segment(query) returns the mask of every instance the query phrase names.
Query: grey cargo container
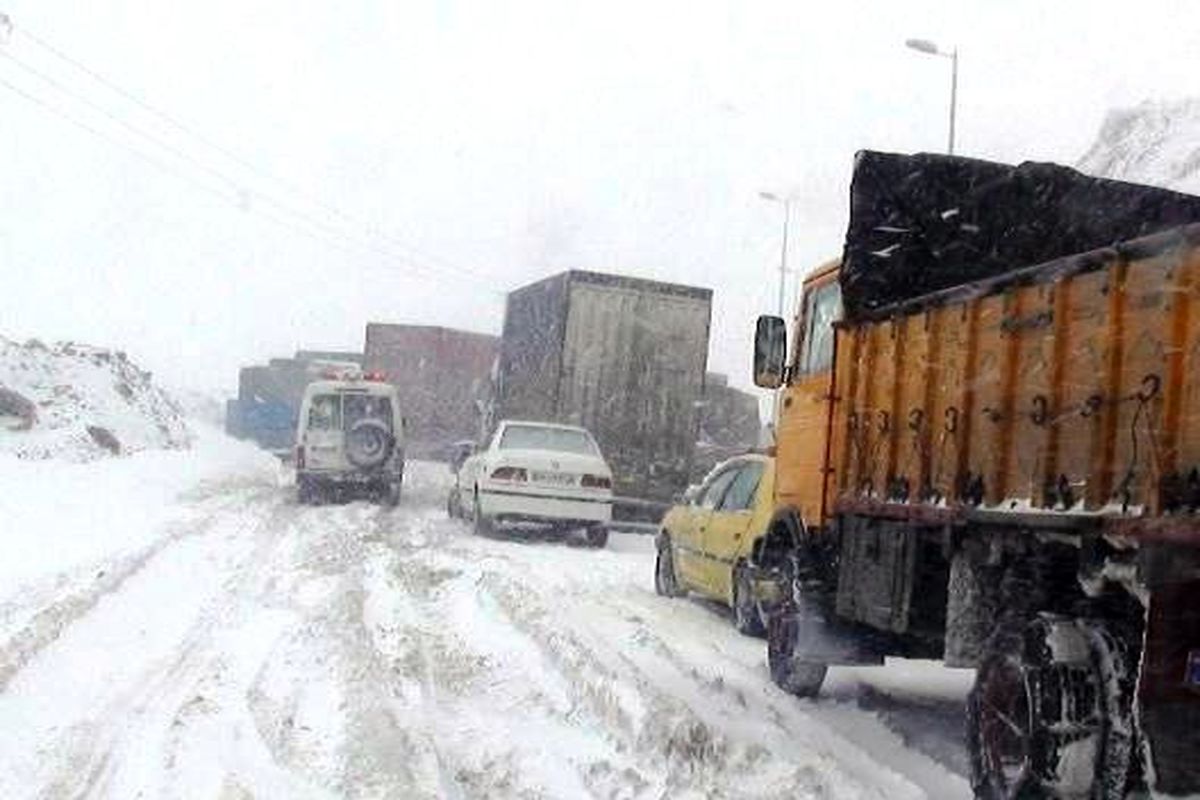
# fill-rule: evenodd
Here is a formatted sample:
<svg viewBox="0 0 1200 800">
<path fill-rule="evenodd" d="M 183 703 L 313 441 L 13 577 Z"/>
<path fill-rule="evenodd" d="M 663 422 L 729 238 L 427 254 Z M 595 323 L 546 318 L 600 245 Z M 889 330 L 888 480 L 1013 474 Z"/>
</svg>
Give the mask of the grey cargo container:
<svg viewBox="0 0 1200 800">
<path fill-rule="evenodd" d="M 443 459 L 450 457 L 452 442 L 479 436 L 481 410 L 488 393 L 489 376 L 496 360 L 498 341 L 496 336 L 440 327 L 372 322 L 367 324 L 365 340 L 365 366 L 368 371 L 383 371 L 385 379 L 397 387 L 407 421 L 408 452 L 415 457 Z"/>
<path fill-rule="evenodd" d="M 584 271 L 569 271 L 518 289 L 508 294 L 497 379 L 495 418 L 553 421 L 586 426 L 596 436 L 614 471 L 617 494 L 668 501 L 686 486 L 698 433 L 708 351 L 712 291 L 708 289 Z"/>
</svg>

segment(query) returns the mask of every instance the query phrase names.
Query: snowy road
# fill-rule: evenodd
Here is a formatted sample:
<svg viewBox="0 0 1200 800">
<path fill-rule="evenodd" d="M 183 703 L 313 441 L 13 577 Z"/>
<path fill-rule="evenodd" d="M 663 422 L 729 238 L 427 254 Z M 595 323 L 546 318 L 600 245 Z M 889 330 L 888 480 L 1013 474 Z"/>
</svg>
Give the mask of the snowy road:
<svg viewBox="0 0 1200 800">
<path fill-rule="evenodd" d="M 762 641 L 738 636 L 719 609 L 693 599 L 661 599 L 652 592 L 652 542 L 646 537 L 617 534 L 603 552 L 554 543 L 477 538 L 443 512 L 445 476 L 441 466 L 416 464 L 401 508 L 386 511 L 364 503 L 309 508 L 296 505 L 288 488 L 262 474 L 241 474 L 191 490 L 147 541 L 0 596 L 0 797 L 342 797 L 672 797 L 956 798 L 969 796 L 961 747 L 961 702 L 970 676 L 928 664 L 898 663 L 884 669 L 835 670 L 821 699 L 801 702 L 774 689 L 766 674 Z"/>
</svg>

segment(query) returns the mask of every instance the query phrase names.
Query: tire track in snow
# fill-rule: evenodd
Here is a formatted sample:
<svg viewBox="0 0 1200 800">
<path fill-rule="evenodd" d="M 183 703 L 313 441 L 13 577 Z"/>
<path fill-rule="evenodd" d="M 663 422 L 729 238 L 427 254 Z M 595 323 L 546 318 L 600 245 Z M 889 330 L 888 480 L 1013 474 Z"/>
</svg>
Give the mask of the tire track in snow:
<svg viewBox="0 0 1200 800">
<path fill-rule="evenodd" d="M 165 636 L 154 657 L 126 673 L 102 662 L 94 667 L 112 670 L 112 679 L 91 687 L 96 691 L 86 717 L 73 723 L 52 740 L 50 766 L 52 771 L 39 777 L 42 797 L 123 796 L 112 786 L 117 775 L 130 765 L 140 769 L 150 744 L 158 739 L 163 710 L 180 706 L 190 699 L 183 696 L 195 685 L 214 636 L 230 618 L 228 601 L 252 575 L 244 567 L 265 555 L 273 544 L 272 530 L 291 512 L 276 491 L 260 495 L 247 520 L 244 505 L 236 503 L 200 521 L 189 531 L 186 542 L 175 538 L 176 548 L 161 548 L 141 568 L 95 604 L 90 615 L 79 617 L 75 627 L 54 643 L 67 651 L 63 659 L 75 660 L 74 645 L 82 651 L 91 650 L 97 634 L 104 639 L 107 625 L 139 622 L 136 616 L 119 621 L 94 617 L 113 617 L 118 610 L 108 607 L 120 603 L 137 605 L 124 594 L 160 593 L 162 580 L 153 573 L 162 568 L 169 580 L 181 569 L 210 568 L 217 584 L 199 597 L 197 604 L 178 610 L 188 617 L 180 634 Z M 142 620 L 138 623 L 151 629 L 155 620 Z M 95 624 L 94 631 L 77 630 L 87 624 Z M 71 641 L 79 633 L 82 642 Z M 252 542 L 241 539 L 248 534 Z"/>
<path fill-rule="evenodd" d="M 324 681 L 340 701 L 337 711 L 344 736 L 338 746 L 333 787 L 342 796 L 436 797 L 429 787 L 428 755 L 419 731 L 413 731 L 397 711 L 395 700 L 402 692 L 386 658 L 378 650 L 366 608 L 371 596 L 367 578 L 375 560 L 387 554 L 378 541 L 392 524 L 406 524 L 413 511 L 405 508 L 389 510 L 355 504 L 321 510 L 303 517 L 303 550 L 287 571 L 290 579 L 325 581 L 328 601 L 316 599 L 305 621 L 300 646 L 310 652 L 315 648 L 324 658 L 314 674 L 300 676 L 307 685 Z"/>
<path fill-rule="evenodd" d="M 114 559 L 107 559 L 75 572 L 88 578 L 59 576 L 50 585 L 26 589 L 35 599 L 31 602 L 27 597 L 9 602 L 0 607 L 0 624 L 11 630 L 0 643 L 0 692 L 4 692 L 12 678 L 41 651 L 59 638 L 67 627 L 90 612 L 107 596 L 119 591 L 124 584 L 167 548 L 181 541 L 205 533 L 214 520 L 235 506 L 261 501 L 268 493 L 265 489 L 245 491 L 231 497 L 220 497 L 202 518 L 178 524 L 164 536 L 128 555 Z M 71 587 L 63 594 L 63 584 Z"/>
<path fill-rule="evenodd" d="M 380 646 L 417 685 L 418 702 L 443 768 L 443 786 L 449 783 L 465 797 L 500 796 L 633 796 L 627 787 L 646 783 L 637 774 L 627 775 L 621 783 L 599 792 L 594 791 L 596 764 L 622 760 L 623 755 L 597 735 L 584 709 L 572 698 L 567 678 L 557 674 L 520 629 L 513 627 L 485 590 L 477 585 L 482 576 L 473 558 L 446 557 L 457 550 L 454 529 L 440 511 L 428 515 L 417 528 L 394 532 L 389 541 L 395 552 L 395 572 L 379 593 L 394 598 L 396 625 L 382 637 Z"/>
<path fill-rule="evenodd" d="M 223 578 L 167 654 L 109 693 L 103 704 L 57 739 L 56 748 L 65 751 L 58 770 L 38 781 L 47 797 L 193 796 L 196 779 L 222 781 L 213 791 L 236 790 L 256 796 L 420 797 L 424 776 L 411 771 L 407 732 L 388 707 L 389 676 L 363 624 L 363 567 L 372 532 L 383 525 L 375 510 L 358 506 L 307 509 L 280 502 L 278 497 L 259 511 L 249 545 L 232 558 Z M 228 774 L 212 768 L 231 758 L 241 766 Z M 228 745 L 226 753 L 211 752 L 214 737 Z M 282 692 L 268 685 L 281 676 Z"/>
<path fill-rule="evenodd" d="M 521 773 L 513 771 L 508 747 L 494 748 L 481 755 L 474 742 L 466 741 L 462 734 L 465 719 L 477 716 L 468 709 L 458 710 L 456 696 L 477 675 L 485 657 L 471 651 L 447 624 L 448 620 L 442 597 L 445 586 L 462 577 L 460 570 L 428 568 L 422 557 L 425 548 L 440 547 L 446 543 L 445 531 L 432 521 L 442 514 L 427 511 L 407 529 L 390 532 L 390 557 L 379 563 L 375 582 L 376 616 L 382 621 L 375 626 L 377 648 L 391 660 L 394 672 L 406 683 L 407 705 L 417 720 L 436 768 L 439 797 L 474 797 L 503 790 L 503 794 L 512 794 L 517 785 L 536 796 L 542 794 L 538 786 L 521 784 Z M 484 735 L 486 725 L 476 724 L 473 729 Z M 391 624 L 381 622 L 390 618 Z"/>
<path fill-rule="evenodd" d="M 922 755 L 905 752 L 903 742 L 866 712 L 795 700 L 771 685 L 762 662 L 762 642 L 744 640 L 696 603 L 660 599 L 648 590 L 651 555 L 643 559 L 645 580 L 630 580 L 628 554 L 581 552 L 555 545 L 473 539 L 458 526 L 442 552 L 426 555 L 434 568 L 474 565 L 485 576 L 479 588 L 490 593 L 512 623 L 574 687 L 579 702 L 598 723 L 597 728 L 626 751 L 651 754 L 639 766 L 652 784 L 669 793 L 726 793 L 763 797 L 792 793 L 856 797 L 954 797 L 968 792 L 965 782 Z M 754 651 L 750 660 L 727 652 L 748 650 Z M 715 620 L 720 638 L 712 637 Z"/>
<path fill-rule="evenodd" d="M 159 550 L 107 592 L 68 618 L 12 675 L 0 698 L 0 717 L 22 740 L 0 744 L 0 757 L 19 755 L 0 777 L 0 796 L 317 797 L 772 797 L 902 798 L 936 796 L 937 766 L 919 767 L 877 718 L 844 699 L 799 702 L 771 686 L 762 661 L 762 642 L 744 640 L 699 603 L 659 599 L 649 590 L 652 555 L 639 539 L 616 537 L 607 551 L 473 537 L 463 524 L 445 519 L 435 466 L 415 465 L 401 508 L 387 511 L 363 504 L 301 508 L 278 491 L 241 502 L 233 485 L 194 502 L 205 511 L 195 530 Z M 29 692 L 47 696 L 62 687 L 67 697 L 44 718 Z M 61 675 L 88 684 L 82 689 L 54 681 Z"/>
<path fill-rule="evenodd" d="M 431 771 L 436 775 L 437 797 L 456 799 L 463 797 L 455 777 L 454 760 L 444 751 L 439 741 L 440 729 L 438 712 L 439 698 L 433 675 L 432 660 L 424 633 L 418 622 L 414 602 L 419 600 L 397 584 L 396 577 L 400 574 L 399 555 L 388 551 L 377 555 L 370 566 L 367 582 L 367 601 L 364 605 L 364 617 L 376 648 L 382 657 L 390 662 L 396 689 L 394 703 L 421 722 L 416 730 L 424 759 L 431 764 Z"/>
<path fill-rule="evenodd" d="M 564 673 L 573 677 L 578 698 L 606 727 L 609 734 L 622 740 L 628 751 L 638 754 L 638 765 L 669 795 L 684 793 L 736 793 L 755 797 L 807 795 L 831 792 L 841 796 L 883 796 L 873 790 L 860 795 L 847 787 L 856 783 L 835 775 L 830 781 L 831 765 L 793 751 L 784 759 L 758 741 L 748 742 L 732 735 L 726 726 L 715 724 L 710 714 L 700 712 L 699 694 L 708 694 L 706 706 L 723 699 L 708 685 L 699 685 L 694 670 L 650 671 L 624 651 L 644 647 L 644 641 L 589 636 L 585 624 L 574 630 L 531 590 L 497 573 L 492 591 L 513 620 Z M 889 794 L 914 796 L 913 787 L 902 781 Z M 568 617 L 583 619 L 577 607 Z M 747 713 L 743 705 L 736 710 Z"/>
<path fill-rule="evenodd" d="M 715 622 L 722 627 L 729 626 L 723 637 L 668 637 L 673 627 L 667 619 L 646 625 L 666 604 L 668 615 L 675 611 L 706 618 L 713 613 L 707 603 L 685 598 L 667 600 L 647 590 L 621 596 L 610 607 L 636 625 L 630 635 L 648 647 L 632 648 L 617 654 L 637 669 L 654 670 L 659 659 L 676 673 L 678 679 L 666 682 L 685 689 L 681 695 L 703 705 L 703 696 L 726 698 L 725 715 L 730 712 L 770 722 L 777 752 L 804 746 L 815 752 L 835 753 L 845 771 L 865 782 L 897 781 L 901 790 L 919 789 L 922 794 L 937 798 L 965 797 L 971 793 L 961 771 L 947 768 L 958 765 L 954 758 L 946 759 L 947 750 L 959 746 L 959 725 L 951 725 L 953 746 L 947 747 L 943 738 L 918 752 L 910 748 L 909 736 L 887 719 L 869 711 L 866 702 L 875 692 L 866 685 L 842 686 L 836 677 L 830 678 L 831 689 L 817 699 L 797 699 L 778 689 L 770 680 L 765 666 L 762 641 L 734 633 L 724 609 L 717 610 Z M 750 667 L 740 653 L 746 644 L 753 646 Z M 651 653 L 652 659 L 631 659 L 627 654 Z M 910 714 L 921 705 L 914 700 L 907 707 Z M 718 721 L 720 728 L 731 727 L 732 720 Z M 948 703 L 941 699 L 934 704 L 944 710 Z"/>
<path fill-rule="evenodd" d="M 587 756 L 573 760 L 578 779 L 593 795 L 626 797 L 721 792 L 746 794 L 747 784 L 762 784 L 752 796 L 821 792 L 825 783 L 817 768 L 777 759 L 761 747 L 728 738 L 697 714 L 690 705 L 624 658 L 619 641 L 603 643 L 573 629 L 573 598 L 550 582 L 550 595 L 537 592 L 547 585 L 495 549 L 511 548 L 537 559 L 543 547 L 491 541 L 451 538 L 444 549 L 415 551 L 407 568 L 428 574 L 461 573 L 463 577 L 448 581 L 427 612 L 470 627 L 466 613 L 446 613 L 454 598 L 472 598 L 474 612 L 491 626 L 510 633 L 495 632 L 491 639 L 521 642 L 529 652 L 524 658 L 504 648 L 480 651 L 497 663 L 518 659 L 532 681 L 558 686 L 563 698 L 549 703 L 532 691 L 523 696 L 522 720 L 538 705 L 560 725 L 562 737 L 577 729 L 606 744 L 583 749 Z M 493 665 L 486 677 L 496 681 L 481 690 L 481 702 L 505 702 L 503 670 Z M 575 560 L 577 569 L 587 569 L 587 560 L 605 555 L 548 545 L 546 550 Z M 452 716 L 463 711 L 445 703 L 440 712 Z M 456 644 L 456 653 L 471 653 L 470 645 Z M 452 633 L 442 633 L 441 639 L 453 639 Z M 528 665 L 531 658 L 542 667 Z M 551 796 L 571 796 L 560 791 Z"/>
</svg>

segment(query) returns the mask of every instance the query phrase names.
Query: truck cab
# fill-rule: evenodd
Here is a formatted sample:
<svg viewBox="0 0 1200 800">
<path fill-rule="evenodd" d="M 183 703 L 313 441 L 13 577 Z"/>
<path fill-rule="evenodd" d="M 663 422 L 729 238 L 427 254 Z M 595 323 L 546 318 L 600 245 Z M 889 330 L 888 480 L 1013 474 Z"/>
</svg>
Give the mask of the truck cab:
<svg viewBox="0 0 1200 800">
<path fill-rule="evenodd" d="M 791 348 L 786 347 L 786 323 L 778 317 L 760 317 L 755 346 L 755 381 L 759 386 L 779 390 L 776 397 L 775 444 L 777 466 L 776 507 L 794 510 L 806 528 L 819 528 L 829 511 L 832 473 L 827 464 L 831 455 L 833 370 L 836 346 L 835 324 L 841 317 L 841 292 L 838 280 L 840 260 L 833 260 L 819 267 L 804 281 L 799 309 L 794 322 Z"/>
</svg>

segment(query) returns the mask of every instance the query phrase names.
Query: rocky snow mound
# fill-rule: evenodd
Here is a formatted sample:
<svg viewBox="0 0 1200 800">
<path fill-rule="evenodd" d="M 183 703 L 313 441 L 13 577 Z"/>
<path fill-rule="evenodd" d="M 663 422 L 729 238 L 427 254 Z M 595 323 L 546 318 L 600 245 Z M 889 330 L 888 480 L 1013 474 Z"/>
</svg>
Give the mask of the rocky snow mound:
<svg viewBox="0 0 1200 800">
<path fill-rule="evenodd" d="M 1190 98 L 1170 102 L 1146 101 L 1135 107 L 1110 111 L 1096 140 L 1076 166 L 1086 174 L 1157 186 L 1187 193 L 1200 194 L 1200 98 Z"/>
<path fill-rule="evenodd" d="M 36 340 L 21 344 L 0 336 L 0 454 L 11 454 L 23 459 L 62 459 L 70 461 L 89 461 L 106 456 L 126 454 L 147 449 L 177 449 L 189 446 L 192 438 L 178 404 L 152 382 L 150 374 L 138 368 L 121 352 L 73 343 L 48 346 Z"/>
</svg>

